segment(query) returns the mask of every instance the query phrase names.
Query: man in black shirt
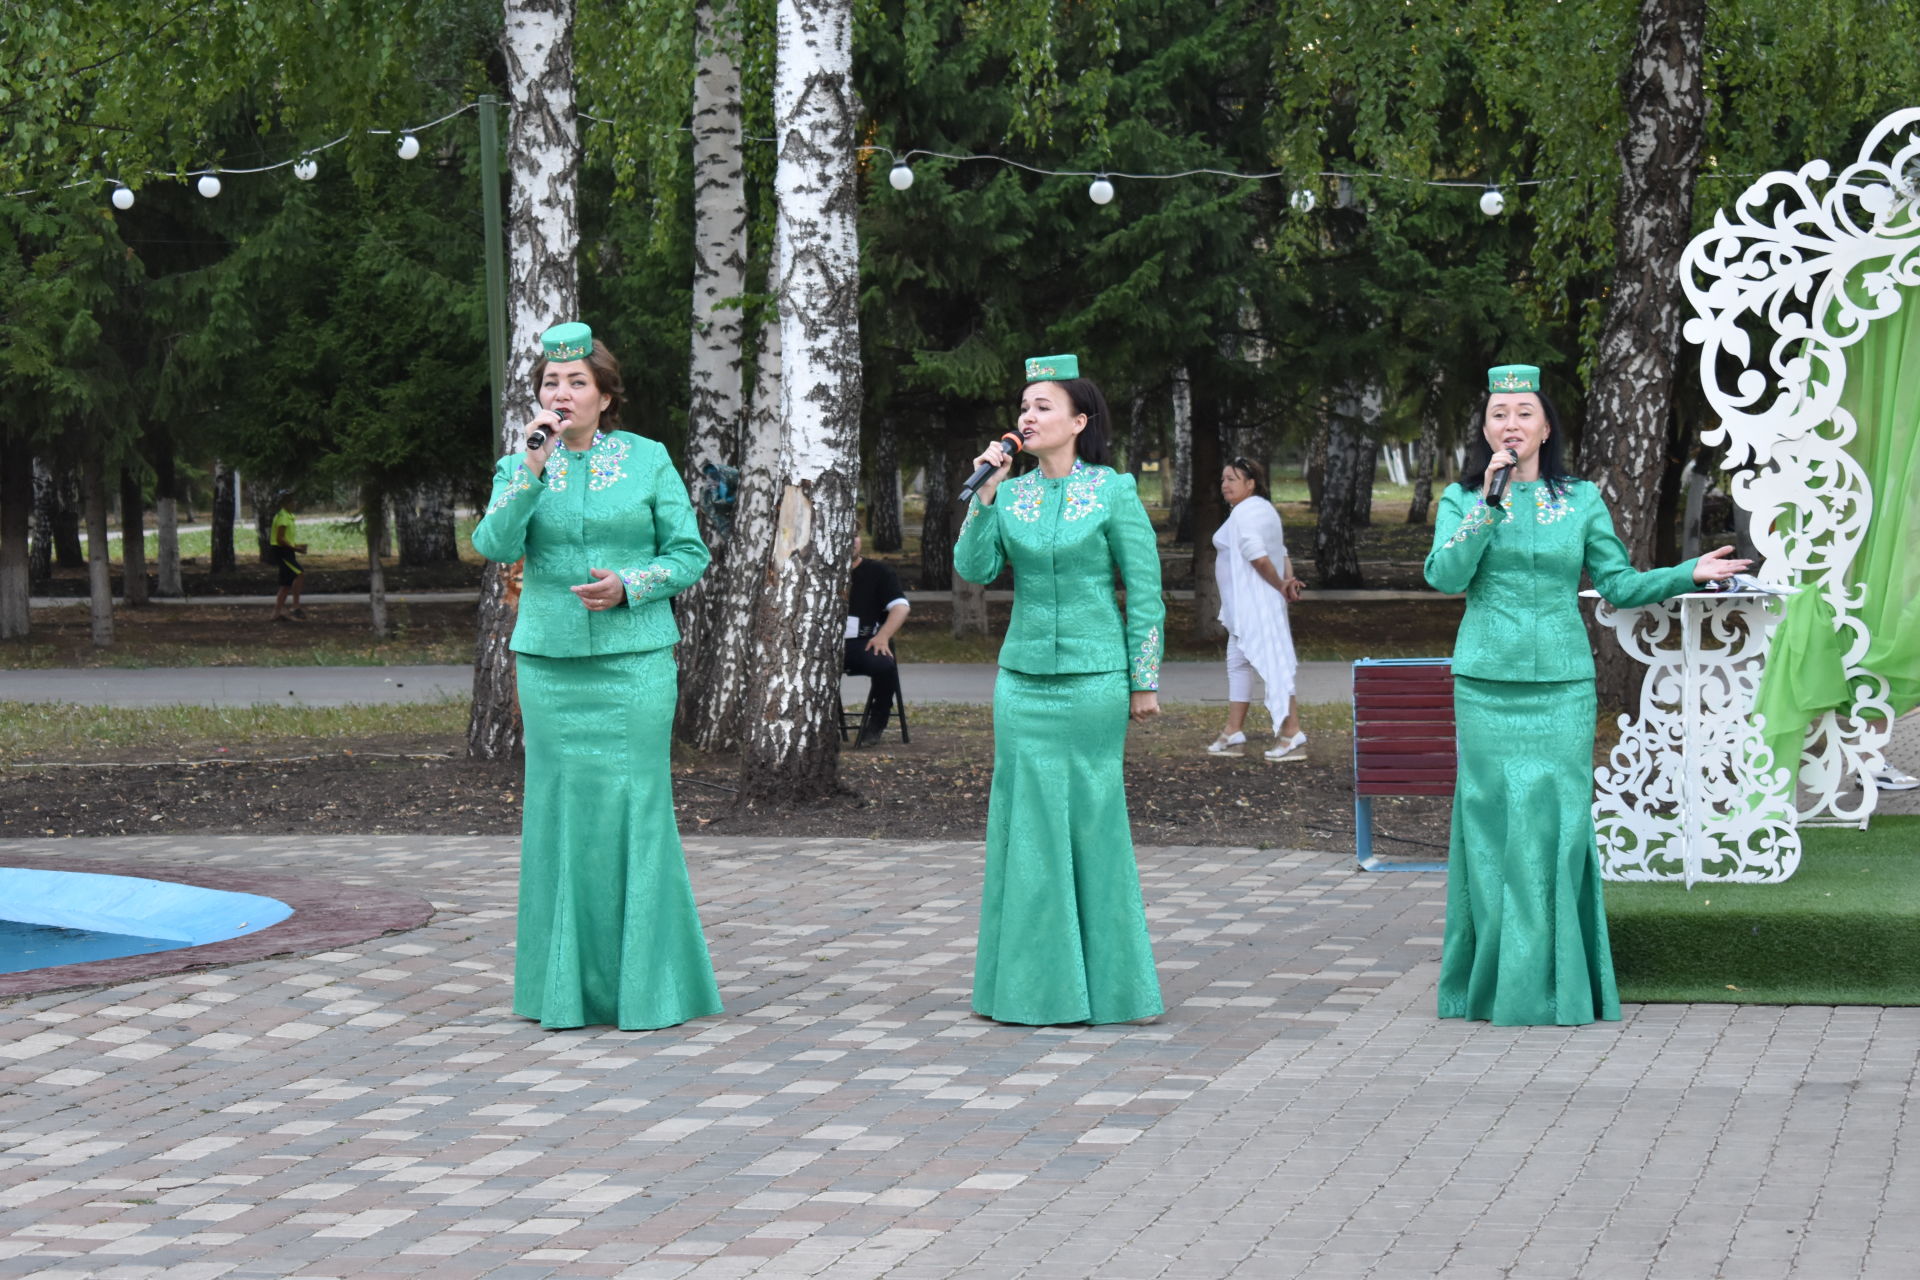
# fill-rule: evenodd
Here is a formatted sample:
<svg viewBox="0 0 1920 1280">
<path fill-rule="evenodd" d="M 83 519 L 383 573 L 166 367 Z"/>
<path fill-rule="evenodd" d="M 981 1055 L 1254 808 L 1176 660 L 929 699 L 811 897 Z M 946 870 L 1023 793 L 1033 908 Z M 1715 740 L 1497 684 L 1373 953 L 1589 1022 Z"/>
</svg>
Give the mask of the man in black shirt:
<svg viewBox="0 0 1920 1280">
<path fill-rule="evenodd" d="M 861 538 L 856 532 L 848 596 L 845 649 L 845 673 L 870 677 L 870 691 L 857 743 L 861 748 L 877 742 L 886 728 L 900 683 L 890 641 L 904 623 L 911 608 L 894 571 L 884 564 L 863 560 Z"/>
</svg>

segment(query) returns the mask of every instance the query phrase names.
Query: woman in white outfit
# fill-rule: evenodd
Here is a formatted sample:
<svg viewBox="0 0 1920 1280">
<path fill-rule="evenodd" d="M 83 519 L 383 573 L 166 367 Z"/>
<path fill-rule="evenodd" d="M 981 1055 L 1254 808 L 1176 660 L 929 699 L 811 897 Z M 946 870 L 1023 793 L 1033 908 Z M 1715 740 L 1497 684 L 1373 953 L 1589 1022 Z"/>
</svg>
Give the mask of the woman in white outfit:
<svg viewBox="0 0 1920 1280">
<path fill-rule="evenodd" d="M 1229 710 L 1225 729 L 1207 749 L 1211 756 L 1240 756 L 1246 740 L 1244 726 L 1256 674 L 1265 685 L 1265 702 L 1276 730 L 1274 746 L 1263 754 L 1268 761 L 1304 761 L 1307 738 L 1299 723 L 1294 689 L 1297 664 L 1288 618 L 1288 602 L 1299 598 L 1303 584 L 1294 576 L 1279 514 L 1268 497 L 1264 474 L 1258 465 L 1243 457 L 1234 459 L 1223 468 L 1220 491 L 1232 510 L 1212 539 L 1216 550 L 1215 572 L 1221 601 L 1219 619 L 1228 631 L 1227 658 Z"/>
</svg>

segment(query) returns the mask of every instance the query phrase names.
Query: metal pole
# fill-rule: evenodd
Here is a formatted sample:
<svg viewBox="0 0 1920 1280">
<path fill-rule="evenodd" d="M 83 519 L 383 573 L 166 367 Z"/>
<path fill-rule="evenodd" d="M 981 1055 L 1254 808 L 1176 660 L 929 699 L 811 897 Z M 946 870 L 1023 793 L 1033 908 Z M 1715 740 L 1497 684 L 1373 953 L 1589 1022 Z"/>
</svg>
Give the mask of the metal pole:
<svg viewBox="0 0 1920 1280">
<path fill-rule="evenodd" d="M 500 101 L 494 94 L 479 97 L 483 221 L 485 241 L 485 266 L 488 338 L 495 448 L 504 451 L 504 397 L 506 390 L 508 350 L 506 280 L 498 121 Z"/>
</svg>

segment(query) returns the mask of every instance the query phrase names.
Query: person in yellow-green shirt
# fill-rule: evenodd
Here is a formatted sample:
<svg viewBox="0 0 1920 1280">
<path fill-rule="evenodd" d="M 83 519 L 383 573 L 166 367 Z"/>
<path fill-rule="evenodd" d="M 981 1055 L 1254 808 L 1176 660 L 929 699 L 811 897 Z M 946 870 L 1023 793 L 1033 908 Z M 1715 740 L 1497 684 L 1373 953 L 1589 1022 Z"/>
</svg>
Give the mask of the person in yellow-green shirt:
<svg viewBox="0 0 1920 1280">
<path fill-rule="evenodd" d="M 294 543 L 295 529 L 294 498 L 291 490 L 282 490 L 278 496 L 279 508 L 273 518 L 270 531 L 269 554 L 278 567 L 279 587 L 275 602 L 274 621 L 305 620 L 305 615 L 300 602 L 304 571 L 296 557 L 307 552 L 307 545 Z"/>
</svg>

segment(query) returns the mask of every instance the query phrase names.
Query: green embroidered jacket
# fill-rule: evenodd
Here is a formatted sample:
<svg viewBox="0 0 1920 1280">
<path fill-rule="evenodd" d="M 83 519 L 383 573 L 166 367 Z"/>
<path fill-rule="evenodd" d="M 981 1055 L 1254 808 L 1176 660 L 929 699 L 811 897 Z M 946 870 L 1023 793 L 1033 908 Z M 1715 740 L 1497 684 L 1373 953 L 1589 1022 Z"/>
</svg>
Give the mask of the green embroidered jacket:
<svg viewBox="0 0 1920 1280">
<path fill-rule="evenodd" d="M 476 550 L 488 559 L 506 564 L 526 557 L 523 588 L 510 646 L 514 651 L 553 658 L 655 650 L 675 644 L 680 636 L 668 599 L 700 578 L 710 561 L 683 481 L 662 444 L 623 430 L 598 434 L 587 451 L 555 450 L 540 476 L 534 476 L 517 453 L 503 456 L 495 466 L 491 502 L 471 537 Z M 625 584 L 625 607 L 590 612 L 569 588 L 592 581 L 591 568 L 613 569 Z"/>
<path fill-rule="evenodd" d="M 1058 479 L 1044 478 L 1037 469 L 1001 483 L 991 504 L 973 499 L 955 547 L 954 569 L 965 581 L 990 585 L 1009 564 L 1016 579 L 1011 619 L 999 658 L 1000 667 L 1028 674 L 1071 674 L 1126 670 L 1132 691 L 1157 690 L 1163 651 L 1164 609 L 1157 539 L 1131 476 L 1077 461 L 1071 474 Z M 1115 570 L 1127 590 L 1124 623 L 1115 593 Z"/>
<path fill-rule="evenodd" d="M 1488 508 L 1479 493 L 1455 484 L 1445 490 L 1436 519 L 1433 547 L 1425 562 L 1425 580 L 1439 591 L 1466 594 L 1466 608 L 1455 642 L 1453 672 L 1473 678 L 1520 682 L 1556 682 L 1594 679 L 1595 667 L 1577 596 L 1583 568 L 1600 594 L 1618 608 L 1640 607 L 1693 589 L 1694 559 L 1676 567 L 1635 571 L 1597 487 L 1586 481 L 1569 481 L 1559 497 L 1542 481 L 1511 483 L 1503 509 Z"/>
</svg>

